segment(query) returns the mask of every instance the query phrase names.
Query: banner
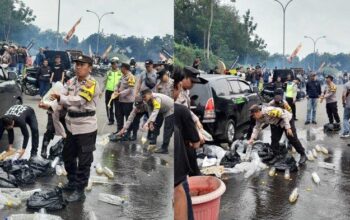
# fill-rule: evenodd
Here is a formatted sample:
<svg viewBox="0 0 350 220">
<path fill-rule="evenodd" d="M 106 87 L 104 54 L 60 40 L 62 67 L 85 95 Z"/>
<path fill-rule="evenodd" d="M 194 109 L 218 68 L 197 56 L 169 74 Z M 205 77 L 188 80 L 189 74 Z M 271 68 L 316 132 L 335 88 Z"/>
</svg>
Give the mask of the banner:
<svg viewBox="0 0 350 220">
<path fill-rule="evenodd" d="M 72 37 L 76 29 L 76 28 L 80 23 L 82 18 L 80 18 L 69 31 L 65 37 L 64 40 L 65 43 L 67 44 Z"/>
<path fill-rule="evenodd" d="M 110 52 L 112 48 L 112 45 L 110 45 L 105 51 L 102 56 L 101 58 L 103 59 L 107 57 Z"/>
<path fill-rule="evenodd" d="M 293 52 L 288 58 L 288 62 L 291 63 L 294 57 L 296 57 L 298 53 L 299 53 L 302 47 L 302 44 L 300 43 Z"/>
</svg>

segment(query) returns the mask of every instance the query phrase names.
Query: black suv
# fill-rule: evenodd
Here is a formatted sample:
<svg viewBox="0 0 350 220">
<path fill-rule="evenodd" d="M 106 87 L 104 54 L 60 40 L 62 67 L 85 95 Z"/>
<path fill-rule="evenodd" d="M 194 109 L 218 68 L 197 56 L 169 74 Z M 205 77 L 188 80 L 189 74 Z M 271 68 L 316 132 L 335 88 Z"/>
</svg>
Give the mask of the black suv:
<svg viewBox="0 0 350 220">
<path fill-rule="evenodd" d="M 234 76 L 203 74 L 200 77 L 203 83 L 195 84 L 193 88 L 190 90 L 191 104 L 191 109 L 200 119 L 204 127 L 214 138 L 215 142 L 221 142 L 232 143 L 236 137 L 237 128 L 247 124 L 250 120 L 249 108 L 255 104 L 261 104 L 262 102 L 258 94 L 253 89 L 248 82 Z"/>
</svg>

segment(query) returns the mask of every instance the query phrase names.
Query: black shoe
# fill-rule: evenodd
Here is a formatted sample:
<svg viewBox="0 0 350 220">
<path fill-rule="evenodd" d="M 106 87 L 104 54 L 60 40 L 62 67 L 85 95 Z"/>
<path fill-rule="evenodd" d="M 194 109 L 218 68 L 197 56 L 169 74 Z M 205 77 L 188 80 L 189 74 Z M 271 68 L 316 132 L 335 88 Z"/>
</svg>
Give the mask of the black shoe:
<svg viewBox="0 0 350 220">
<path fill-rule="evenodd" d="M 310 122 L 308 121 L 306 121 L 305 124 L 306 125 L 310 124 Z"/>
<path fill-rule="evenodd" d="M 163 154 L 168 154 L 168 150 L 167 149 L 159 148 L 155 150 L 154 153 Z"/>
<path fill-rule="evenodd" d="M 301 165 L 305 164 L 305 163 L 307 159 L 306 155 L 305 154 L 305 153 L 301 155 L 300 156 L 299 164 Z"/>
<path fill-rule="evenodd" d="M 76 185 L 73 183 L 67 182 L 69 183 L 67 183 L 62 186 L 62 190 L 65 191 L 72 191 L 76 190 Z"/>
<path fill-rule="evenodd" d="M 85 190 L 78 190 L 76 189 L 71 195 L 66 198 L 66 201 L 70 203 L 75 202 L 84 201 L 86 197 L 84 191 Z"/>
<path fill-rule="evenodd" d="M 108 125 L 113 125 L 114 123 L 115 122 L 109 121 Z"/>
<path fill-rule="evenodd" d="M 316 121 L 312 121 L 312 124 L 317 124 L 317 122 Z"/>
</svg>

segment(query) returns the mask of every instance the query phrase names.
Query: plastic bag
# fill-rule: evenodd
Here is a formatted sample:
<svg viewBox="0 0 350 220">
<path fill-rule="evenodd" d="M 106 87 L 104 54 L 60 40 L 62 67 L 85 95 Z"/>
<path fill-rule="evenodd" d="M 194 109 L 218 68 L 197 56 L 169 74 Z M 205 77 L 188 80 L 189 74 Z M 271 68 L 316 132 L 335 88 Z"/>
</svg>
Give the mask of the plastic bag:
<svg viewBox="0 0 350 220">
<path fill-rule="evenodd" d="M 240 156 L 235 152 L 230 152 L 232 151 L 225 153 L 225 156 L 221 161 L 220 165 L 222 165 L 226 168 L 231 168 L 235 166 L 237 164 L 241 162 Z"/>
<path fill-rule="evenodd" d="M 55 102 L 51 100 L 51 95 L 53 94 L 57 94 L 55 93 L 59 94 L 64 91 L 64 87 L 62 83 L 60 82 L 56 82 L 52 87 L 45 95 L 42 100 L 43 103 L 48 105 L 52 105 L 53 102 Z"/>
<path fill-rule="evenodd" d="M 16 188 L 18 185 L 14 182 L 1 177 L 0 178 L 0 187 L 9 188 Z"/>
<path fill-rule="evenodd" d="M 218 146 L 212 145 L 204 145 L 204 154 L 209 157 L 215 157 L 217 158 L 216 165 L 219 165 L 222 159 L 225 156 L 226 152 L 225 150 Z"/>
<path fill-rule="evenodd" d="M 35 192 L 27 201 L 27 208 L 29 209 L 38 210 L 42 208 L 44 208 L 49 211 L 60 210 L 66 207 L 66 202 L 63 200 L 62 191 L 60 188 L 56 187 L 55 189 L 49 191 Z"/>
<path fill-rule="evenodd" d="M 280 171 L 286 171 L 284 170 L 289 169 L 291 173 L 292 172 L 297 171 L 298 167 L 297 168 L 297 164 L 294 158 L 295 157 L 289 156 L 291 155 L 286 155 L 284 158 L 276 162 L 274 165 L 275 168 Z"/>
<path fill-rule="evenodd" d="M 63 138 L 59 140 L 55 145 L 51 146 L 49 153 L 49 157 L 47 157 L 51 160 L 54 160 L 56 156 L 57 157 L 62 158 L 62 153 L 64 146 L 64 140 Z"/>
<path fill-rule="evenodd" d="M 216 163 L 217 159 L 215 158 L 211 158 L 205 157 L 202 162 L 202 167 L 208 167 L 216 165 Z"/>
</svg>

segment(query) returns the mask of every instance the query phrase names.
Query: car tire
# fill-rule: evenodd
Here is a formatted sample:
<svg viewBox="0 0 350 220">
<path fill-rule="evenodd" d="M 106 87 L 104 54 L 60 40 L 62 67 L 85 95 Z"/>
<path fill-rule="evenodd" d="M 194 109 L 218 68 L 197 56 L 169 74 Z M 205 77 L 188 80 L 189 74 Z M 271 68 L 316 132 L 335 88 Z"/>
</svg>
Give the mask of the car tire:
<svg viewBox="0 0 350 220">
<path fill-rule="evenodd" d="M 224 138 L 225 142 L 226 142 L 230 144 L 232 144 L 235 139 L 236 133 L 236 127 L 235 123 L 232 119 L 228 119 L 230 120 L 226 121 L 225 128 Z"/>
</svg>

